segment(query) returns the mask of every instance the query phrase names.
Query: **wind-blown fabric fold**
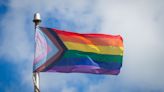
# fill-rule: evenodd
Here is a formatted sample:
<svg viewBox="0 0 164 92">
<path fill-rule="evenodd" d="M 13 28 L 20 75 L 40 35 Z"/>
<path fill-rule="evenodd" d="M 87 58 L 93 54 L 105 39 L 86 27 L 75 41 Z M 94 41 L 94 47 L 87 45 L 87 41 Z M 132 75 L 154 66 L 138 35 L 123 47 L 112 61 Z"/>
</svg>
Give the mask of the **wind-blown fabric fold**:
<svg viewBox="0 0 164 92">
<path fill-rule="evenodd" d="M 121 36 L 119 35 L 113 36 L 115 35 L 97 34 L 82 34 L 73 32 L 69 32 L 56 29 L 52 28 L 38 27 L 36 31 L 36 35 L 35 37 L 36 43 L 36 47 L 34 63 L 33 70 L 35 72 L 58 72 L 69 73 L 73 72 L 82 73 L 105 74 L 110 74 L 115 75 L 119 74 L 120 70 L 122 66 L 123 52 L 124 48 L 123 47 L 123 40 Z"/>
</svg>

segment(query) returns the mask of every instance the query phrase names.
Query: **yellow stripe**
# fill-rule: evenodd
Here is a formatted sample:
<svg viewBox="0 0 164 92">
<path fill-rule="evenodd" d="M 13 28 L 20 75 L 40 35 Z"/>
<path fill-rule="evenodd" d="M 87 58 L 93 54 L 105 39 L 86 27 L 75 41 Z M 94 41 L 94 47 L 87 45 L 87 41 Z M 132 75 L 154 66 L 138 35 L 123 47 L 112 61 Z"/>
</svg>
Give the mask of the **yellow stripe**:
<svg viewBox="0 0 164 92">
<path fill-rule="evenodd" d="M 103 46 L 91 45 L 78 43 L 70 42 L 64 42 L 64 43 L 69 50 L 75 50 L 87 52 L 91 52 L 100 54 L 104 54 L 119 55 L 123 55 L 123 47 L 119 47 L 109 46 Z"/>
</svg>

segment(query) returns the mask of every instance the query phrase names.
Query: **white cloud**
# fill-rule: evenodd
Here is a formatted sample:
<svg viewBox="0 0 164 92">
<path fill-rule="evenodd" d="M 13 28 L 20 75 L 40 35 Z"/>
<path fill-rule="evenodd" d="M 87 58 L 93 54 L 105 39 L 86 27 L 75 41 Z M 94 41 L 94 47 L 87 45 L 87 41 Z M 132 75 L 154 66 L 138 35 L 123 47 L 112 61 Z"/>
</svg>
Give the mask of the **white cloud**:
<svg viewBox="0 0 164 92">
<path fill-rule="evenodd" d="M 87 84 L 89 80 L 86 75 L 82 74 L 69 74 L 59 73 L 61 74 L 57 73 L 41 73 L 40 84 L 41 84 L 40 86 L 42 91 L 45 92 L 55 91 L 62 92 L 78 92 L 77 87 L 80 85 L 85 85 Z"/>
<path fill-rule="evenodd" d="M 123 91 L 134 91 L 136 87 L 142 91 L 146 90 L 147 91 L 155 90 L 156 91 L 164 91 L 163 84 L 164 86 L 164 80 L 163 63 L 164 57 L 162 56 L 164 53 L 163 45 L 164 47 L 163 38 L 164 10 L 164 2 L 161 0 L 111 0 L 68 0 L 70 1 L 64 0 L 34 0 L 24 0 L 23 2 L 20 0 L 11 0 L 9 6 L 10 4 L 10 10 L 6 15 L 1 22 L 2 30 L 3 35 L 1 45 L 1 51 L 0 55 L 6 57 L 13 62 L 19 61 L 28 62 L 25 69 L 22 72 L 23 79 L 27 79 L 23 83 L 31 84 L 32 78 L 30 73 L 32 70 L 31 68 L 33 56 L 33 43 L 34 45 L 33 36 L 33 25 L 32 21 L 33 13 L 40 12 L 43 20 L 43 24 L 52 25 L 49 23 L 44 23 L 46 19 L 53 16 L 60 21 L 66 21 L 61 24 L 61 29 L 73 29 L 70 31 L 87 32 L 93 32 L 115 34 L 120 34 L 123 36 L 124 40 L 125 49 L 123 67 L 119 76 L 120 77 L 112 78 L 108 77 L 103 79 L 95 85 L 96 84 L 90 84 L 91 80 L 88 80 L 88 76 L 82 75 L 75 75 L 71 74 L 67 75 L 61 74 L 41 74 L 41 86 L 43 91 L 50 91 L 55 90 L 63 92 L 67 91 L 73 92 L 77 92 L 77 88 L 70 87 L 69 84 L 85 85 L 89 86 L 89 90 L 85 89 L 85 92 L 91 92 L 99 90 L 105 92 L 114 91 L 120 87 Z M 66 22 L 71 22 L 75 24 L 76 28 L 70 28 L 71 25 Z M 27 72 L 30 76 L 24 76 Z M 113 82 L 116 87 L 112 86 Z M 82 84 L 78 82 L 82 82 Z"/>
<path fill-rule="evenodd" d="M 162 85 L 164 85 L 164 78 L 163 67 L 164 61 L 163 63 L 164 58 L 163 58 L 162 54 L 164 54 L 164 48 L 163 50 L 164 43 L 161 43 L 163 39 L 160 34 L 164 33 L 163 32 L 162 30 L 163 28 L 159 22 L 154 18 L 158 19 L 157 14 L 159 11 L 163 12 L 162 8 L 160 7 L 164 7 L 163 3 L 160 1 L 154 1 L 152 0 L 148 2 L 149 1 L 127 1 L 129 2 L 124 1 L 116 2 L 111 0 L 111 1 L 104 0 L 104 2 L 102 1 L 98 2 L 95 10 L 98 14 L 102 16 L 102 21 L 101 32 L 116 34 L 121 34 L 124 38 L 125 51 L 123 67 L 120 78 L 126 83 L 124 84 L 135 84 L 141 88 L 143 87 L 147 90 L 151 89 L 158 90 L 164 90 Z"/>
</svg>

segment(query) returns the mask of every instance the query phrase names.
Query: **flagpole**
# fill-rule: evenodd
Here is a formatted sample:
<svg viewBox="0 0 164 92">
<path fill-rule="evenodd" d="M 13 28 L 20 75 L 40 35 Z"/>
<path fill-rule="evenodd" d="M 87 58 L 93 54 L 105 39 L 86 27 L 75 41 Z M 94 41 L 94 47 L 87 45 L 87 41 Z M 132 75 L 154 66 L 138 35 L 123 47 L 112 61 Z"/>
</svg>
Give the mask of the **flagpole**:
<svg viewBox="0 0 164 92">
<path fill-rule="evenodd" d="M 39 85 L 40 77 L 39 76 L 39 72 L 33 72 L 33 76 L 34 88 L 34 92 L 40 92 Z M 35 23 L 35 31 L 36 33 L 36 29 L 39 25 L 41 21 L 41 18 L 39 13 L 35 13 L 34 16 L 33 22 Z"/>
</svg>

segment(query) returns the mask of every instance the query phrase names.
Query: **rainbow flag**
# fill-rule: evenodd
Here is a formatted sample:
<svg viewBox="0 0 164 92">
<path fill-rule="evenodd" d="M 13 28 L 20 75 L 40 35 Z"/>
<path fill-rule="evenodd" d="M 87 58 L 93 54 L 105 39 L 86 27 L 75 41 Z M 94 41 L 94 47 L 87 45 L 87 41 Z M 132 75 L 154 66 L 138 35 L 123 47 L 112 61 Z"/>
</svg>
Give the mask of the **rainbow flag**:
<svg viewBox="0 0 164 92">
<path fill-rule="evenodd" d="M 121 36 L 119 35 L 116 36 L 103 34 L 83 34 L 72 32 L 68 32 L 52 28 L 37 27 L 35 38 L 36 44 L 36 48 L 34 60 L 33 71 L 36 72 L 60 72 L 69 73 L 73 72 L 82 73 L 105 74 L 110 74 L 115 75 L 119 74 L 121 66 L 122 66 L 123 50 L 124 50 L 123 45 L 123 40 Z"/>
</svg>

